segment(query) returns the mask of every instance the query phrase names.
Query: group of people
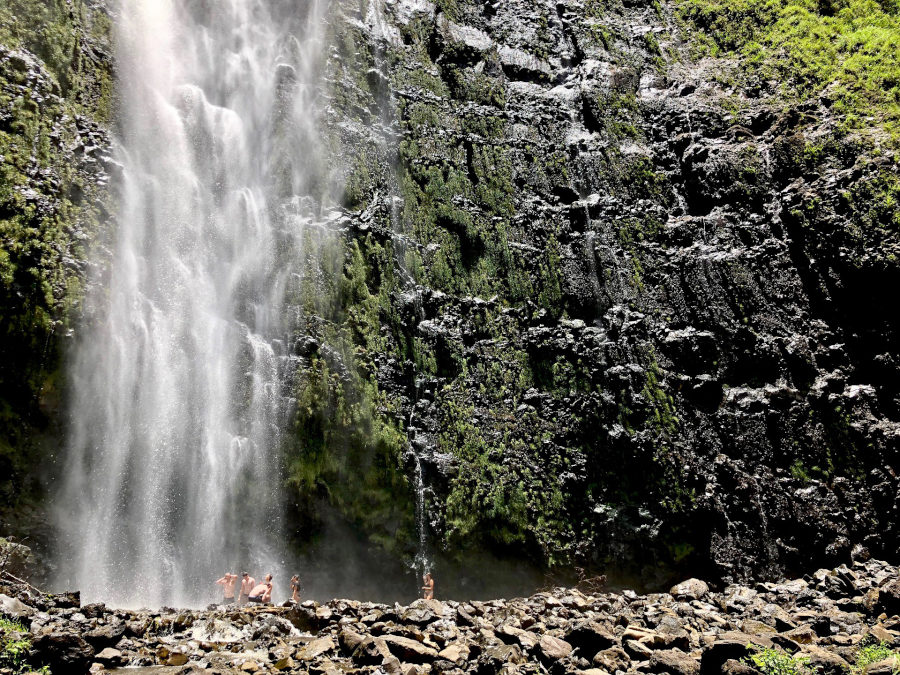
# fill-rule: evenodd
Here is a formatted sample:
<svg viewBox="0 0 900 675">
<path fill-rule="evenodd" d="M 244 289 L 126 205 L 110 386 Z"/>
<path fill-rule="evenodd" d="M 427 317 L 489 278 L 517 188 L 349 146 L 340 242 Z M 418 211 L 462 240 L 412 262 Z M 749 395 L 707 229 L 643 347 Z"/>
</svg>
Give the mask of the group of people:
<svg viewBox="0 0 900 675">
<path fill-rule="evenodd" d="M 242 572 L 239 593 L 237 604 L 242 606 L 248 604 L 271 605 L 272 601 L 273 578 L 272 574 L 266 574 L 264 579 L 260 584 L 246 572 Z M 235 592 L 239 575 L 227 572 L 215 584 L 223 586 L 224 594 L 223 604 L 227 605 L 236 603 Z M 435 582 L 430 572 L 424 574 L 422 590 L 423 598 L 427 600 L 434 599 L 434 590 Z M 290 582 L 291 592 L 290 603 L 300 603 L 300 583 L 299 576 L 295 574 L 291 578 Z"/>
<path fill-rule="evenodd" d="M 264 580 L 259 583 L 246 572 L 242 572 L 239 593 L 237 604 L 241 605 L 252 604 L 269 605 L 273 603 L 271 599 L 273 587 L 272 574 L 266 574 Z M 215 583 L 223 586 L 224 594 L 223 604 L 234 604 L 238 575 L 227 572 Z M 300 585 L 299 576 L 295 574 L 291 579 L 291 602 L 300 603 Z"/>
</svg>

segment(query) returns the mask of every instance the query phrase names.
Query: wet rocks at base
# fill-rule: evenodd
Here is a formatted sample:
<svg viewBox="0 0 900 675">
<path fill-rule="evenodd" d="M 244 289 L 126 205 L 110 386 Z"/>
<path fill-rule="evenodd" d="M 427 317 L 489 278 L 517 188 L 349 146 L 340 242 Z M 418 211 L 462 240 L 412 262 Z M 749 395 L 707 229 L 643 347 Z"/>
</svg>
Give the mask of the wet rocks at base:
<svg viewBox="0 0 900 675">
<path fill-rule="evenodd" d="M 821 675 L 847 674 L 861 644 L 880 643 L 900 649 L 900 570 L 884 562 L 870 559 L 780 583 L 728 586 L 712 592 L 702 580 L 690 579 L 663 593 L 640 595 L 632 591 L 589 595 L 576 589 L 557 588 L 520 599 L 466 602 L 419 600 L 407 606 L 343 600 L 278 607 L 211 607 L 206 610 L 115 610 L 100 604 L 80 605 L 78 594 L 40 595 L 23 587 L 0 587 L 0 612 L 29 628 L 32 645 L 29 661 L 36 666 L 49 665 L 53 673 L 105 672 L 128 666 L 131 673 L 312 673 L 319 675 L 383 673 L 387 675 L 484 675 L 526 673 L 609 675 L 624 673 L 703 675 L 757 673 L 745 660 L 751 644 L 806 657 L 810 670 Z M 898 664 L 874 663 L 858 675 L 876 675 L 896 669 Z"/>
</svg>

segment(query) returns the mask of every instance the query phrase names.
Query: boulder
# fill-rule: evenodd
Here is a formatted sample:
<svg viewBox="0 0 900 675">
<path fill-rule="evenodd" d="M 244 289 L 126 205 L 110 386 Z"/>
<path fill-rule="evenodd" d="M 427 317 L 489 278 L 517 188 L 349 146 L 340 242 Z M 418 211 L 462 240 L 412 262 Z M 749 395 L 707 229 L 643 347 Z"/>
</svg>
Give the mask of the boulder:
<svg viewBox="0 0 900 675">
<path fill-rule="evenodd" d="M 170 654 L 166 660 L 165 665 L 172 666 L 182 666 L 188 663 L 189 659 L 188 654 L 179 652 L 174 652 Z"/>
<path fill-rule="evenodd" d="M 889 658 L 867 665 L 863 671 L 863 675 L 895 675 L 900 667 L 900 660 L 896 657 L 889 657 Z"/>
<path fill-rule="evenodd" d="M 37 611 L 28 605 L 23 603 L 17 599 L 0 593 L 0 614 L 1 614 L 13 619 L 22 619 L 30 617 Z"/>
<path fill-rule="evenodd" d="M 385 658 L 390 658 L 392 654 L 383 638 L 365 637 L 353 652 L 352 657 L 355 662 L 361 665 L 379 665 L 383 662 Z"/>
<path fill-rule="evenodd" d="M 629 655 L 620 647 L 612 647 L 599 652 L 593 657 L 593 663 L 603 669 L 613 673 L 618 670 L 627 670 L 631 662 Z"/>
<path fill-rule="evenodd" d="M 395 635 L 385 635 L 381 638 L 386 644 L 391 653 L 397 657 L 402 661 L 413 663 L 432 663 L 438 656 L 437 651 L 415 640 Z"/>
<path fill-rule="evenodd" d="M 809 666 L 821 675 L 843 675 L 850 670 L 850 664 L 837 654 L 816 645 L 805 645 L 802 649 L 802 654 L 809 659 Z"/>
<path fill-rule="evenodd" d="M 882 611 L 888 615 L 900 614 L 900 578 L 896 578 L 880 587 L 879 591 L 878 600 L 879 605 Z"/>
<path fill-rule="evenodd" d="M 519 665 L 525 662 L 521 649 L 516 645 L 508 645 L 502 644 L 485 649 L 478 660 L 478 671 L 479 675 L 490 675 L 498 673 L 507 665 Z"/>
<path fill-rule="evenodd" d="M 33 555 L 31 548 L 25 545 L 13 542 L 5 538 L 0 538 L 0 567 L 10 573 L 22 579 L 28 580 L 36 571 L 38 562 L 37 558 Z"/>
<path fill-rule="evenodd" d="M 730 659 L 725 662 L 721 668 L 721 673 L 724 675 L 759 675 L 759 672 L 752 666 L 742 660 Z"/>
<path fill-rule="evenodd" d="M 95 653 L 94 649 L 84 639 L 72 632 L 52 632 L 47 634 L 37 635 L 32 642 L 32 655 L 31 660 L 38 665 L 48 665 L 52 672 L 69 673 L 81 673 L 87 671 Z"/>
<path fill-rule="evenodd" d="M 85 639 L 96 649 L 101 650 L 106 647 L 116 645 L 126 632 L 126 626 L 124 622 L 119 621 L 115 621 L 97 627 L 90 631 L 84 634 Z"/>
<path fill-rule="evenodd" d="M 338 639 L 341 649 L 345 655 L 352 655 L 359 646 L 363 643 L 366 637 L 349 628 L 346 627 L 342 629 Z"/>
<path fill-rule="evenodd" d="M 540 639 L 539 646 L 538 644 L 540 654 L 545 661 L 551 662 L 566 658 L 573 652 L 573 646 L 565 640 L 548 635 L 543 635 Z"/>
<path fill-rule="evenodd" d="M 773 643 L 770 639 L 764 636 L 753 636 L 739 632 L 726 632 L 716 636 L 715 640 L 704 650 L 701 660 L 701 675 L 718 675 L 726 661 L 733 659 L 739 661 L 750 653 L 748 647 L 753 643 L 763 647 L 772 647 Z"/>
<path fill-rule="evenodd" d="M 94 657 L 96 661 L 108 667 L 116 667 L 124 664 L 123 653 L 120 650 L 108 647 L 101 651 Z"/>
<path fill-rule="evenodd" d="M 469 646 L 464 641 L 457 641 L 448 645 L 438 653 L 440 658 L 455 663 L 460 663 L 466 661 L 470 652 Z"/>
<path fill-rule="evenodd" d="M 694 578 L 690 578 L 672 587 L 669 592 L 674 597 L 679 600 L 699 600 L 705 597 L 709 592 L 709 587 L 704 581 Z"/>
<path fill-rule="evenodd" d="M 519 644 L 525 651 L 529 651 L 539 644 L 540 639 L 536 634 L 508 624 L 504 624 L 495 630 L 495 634 L 502 640 L 508 644 Z"/>
<path fill-rule="evenodd" d="M 672 675 L 698 675 L 700 671 L 700 664 L 698 660 L 679 650 L 675 649 L 654 651 L 650 656 L 649 672 L 658 673 L 669 673 Z"/>
<path fill-rule="evenodd" d="M 294 658 L 303 661 L 310 661 L 335 649 L 335 644 L 330 637 L 323 637 L 311 641 L 296 651 Z"/>
<path fill-rule="evenodd" d="M 611 647 L 617 643 L 616 636 L 609 627 L 594 621 L 589 621 L 576 624 L 566 634 L 565 640 L 578 650 L 581 656 L 590 657 L 600 651 Z"/>
</svg>

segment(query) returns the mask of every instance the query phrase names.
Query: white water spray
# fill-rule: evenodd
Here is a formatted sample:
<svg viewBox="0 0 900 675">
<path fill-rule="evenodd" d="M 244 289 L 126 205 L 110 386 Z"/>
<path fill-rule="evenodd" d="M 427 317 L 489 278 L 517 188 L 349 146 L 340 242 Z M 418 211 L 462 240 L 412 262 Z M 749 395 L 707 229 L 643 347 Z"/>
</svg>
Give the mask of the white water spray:
<svg viewBox="0 0 900 675">
<path fill-rule="evenodd" d="M 105 276 L 95 281 L 87 301 L 89 317 L 72 359 L 71 427 L 58 517 L 63 538 L 58 581 L 81 589 L 84 599 L 123 606 L 202 605 L 221 596 L 212 582 L 225 571 L 275 572 L 277 584 L 286 585 L 279 443 L 286 416 L 293 367 L 288 353 L 292 328 L 291 297 L 295 295 L 304 229 L 314 216 L 323 181 L 317 163 L 315 116 L 323 0 L 128 0 L 117 11 L 122 179 L 119 212 Z"/>
</svg>

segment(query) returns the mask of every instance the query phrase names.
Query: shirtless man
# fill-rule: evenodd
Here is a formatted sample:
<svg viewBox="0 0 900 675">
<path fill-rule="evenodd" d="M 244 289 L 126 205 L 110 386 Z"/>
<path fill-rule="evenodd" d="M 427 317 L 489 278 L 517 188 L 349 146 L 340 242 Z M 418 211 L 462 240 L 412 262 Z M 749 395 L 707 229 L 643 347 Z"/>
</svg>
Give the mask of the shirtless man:
<svg viewBox="0 0 900 675">
<path fill-rule="evenodd" d="M 298 604 L 301 602 L 300 593 L 300 583 L 299 576 L 295 574 L 292 577 L 290 582 L 291 588 L 291 602 Z"/>
<path fill-rule="evenodd" d="M 234 574 L 226 572 L 223 577 L 216 581 L 215 584 L 223 585 L 224 589 L 224 599 L 223 604 L 233 604 L 235 600 L 234 594 L 236 582 L 238 577 Z"/>
<path fill-rule="evenodd" d="M 240 595 L 239 604 L 244 606 L 247 602 L 251 591 L 256 585 L 256 580 L 250 576 L 246 571 L 242 575 L 242 579 L 240 589 Z"/>
<path fill-rule="evenodd" d="M 430 572 L 427 572 L 423 577 L 423 599 L 429 600 L 434 599 L 434 580 Z"/>
<path fill-rule="evenodd" d="M 271 580 L 273 575 L 267 574 L 263 582 L 253 587 L 249 594 L 249 602 L 257 604 L 270 604 L 271 600 L 272 584 Z"/>
</svg>

